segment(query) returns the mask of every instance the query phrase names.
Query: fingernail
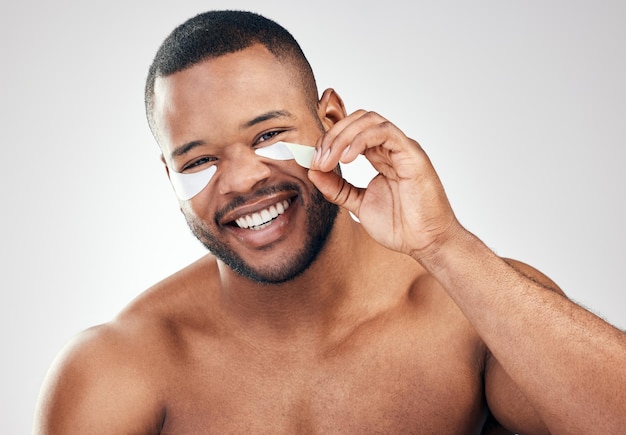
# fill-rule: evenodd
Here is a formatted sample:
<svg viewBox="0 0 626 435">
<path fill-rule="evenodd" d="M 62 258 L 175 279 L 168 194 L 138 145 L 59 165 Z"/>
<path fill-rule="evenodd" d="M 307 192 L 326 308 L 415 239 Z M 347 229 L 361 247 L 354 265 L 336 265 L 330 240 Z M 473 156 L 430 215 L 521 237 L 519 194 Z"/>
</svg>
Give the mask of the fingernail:
<svg viewBox="0 0 626 435">
<path fill-rule="evenodd" d="M 348 145 L 344 150 L 341 155 L 340 159 L 342 159 L 347 155 L 350 150 L 350 145 Z"/>
<path fill-rule="evenodd" d="M 330 155 L 331 151 L 329 148 L 324 154 L 321 159 L 321 160 L 320 164 L 321 163 L 327 162 L 326 161 Z"/>
<path fill-rule="evenodd" d="M 314 163 L 318 163 L 318 162 L 320 158 L 320 148 L 318 147 L 315 148 L 314 154 L 311 161 L 312 165 Z"/>
</svg>

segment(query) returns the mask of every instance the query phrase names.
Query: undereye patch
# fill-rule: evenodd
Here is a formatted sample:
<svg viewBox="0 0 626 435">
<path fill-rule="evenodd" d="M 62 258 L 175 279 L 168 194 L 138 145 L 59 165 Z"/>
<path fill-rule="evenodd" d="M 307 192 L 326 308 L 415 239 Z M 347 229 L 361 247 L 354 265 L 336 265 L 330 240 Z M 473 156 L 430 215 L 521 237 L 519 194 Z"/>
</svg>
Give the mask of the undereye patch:
<svg viewBox="0 0 626 435">
<path fill-rule="evenodd" d="M 183 201 L 191 199 L 205 188 L 215 173 L 217 168 L 214 165 L 204 170 L 192 173 L 182 173 L 171 170 L 169 172 L 170 181 L 178 198 Z"/>
<path fill-rule="evenodd" d="M 301 167 L 310 168 L 311 162 L 315 151 L 314 147 L 285 142 L 277 142 L 277 143 L 264 147 L 256 149 L 255 153 L 260 156 L 278 160 L 287 160 L 294 159 Z"/>
</svg>

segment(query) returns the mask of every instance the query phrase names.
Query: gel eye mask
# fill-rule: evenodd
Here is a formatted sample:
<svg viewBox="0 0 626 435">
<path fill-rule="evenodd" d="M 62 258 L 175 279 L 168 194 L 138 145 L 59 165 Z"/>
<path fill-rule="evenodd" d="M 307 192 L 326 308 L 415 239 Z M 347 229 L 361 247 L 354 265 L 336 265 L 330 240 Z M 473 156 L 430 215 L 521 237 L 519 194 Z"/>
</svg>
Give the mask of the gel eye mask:
<svg viewBox="0 0 626 435">
<path fill-rule="evenodd" d="M 261 148 L 256 149 L 255 153 L 260 156 L 276 160 L 286 160 L 295 159 L 296 163 L 305 168 L 310 168 L 311 162 L 315 151 L 314 147 L 292 143 L 282 142 L 277 142 L 277 143 Z"/>
<path fill-rule="evenodd" d="M 192 173 L 182 173 L 171 170 L 169 172 L 170 181 L 176 194 L 179 199 L 185 201 L 192 198 L 203 190 L 207 186 L 218 168 L 214 165 L 204 170 Z M 294 160 L 302 167 L 309 168 L 315 151 L 314 147 L 284 142 L 279 142 L 262 148 L 255 149 L 255 153 L 259 156 L 276 160 Z"/>
<path fill-rule="evenodd" d="M 169 172 L 170 181 L 178 198 L 183 201 L 191 199 L 206 187 L 213 176 L 217 169 L 215 165 L 200 171 L 193 173 L 182 173 L 171 170 Z"/>
</svg>

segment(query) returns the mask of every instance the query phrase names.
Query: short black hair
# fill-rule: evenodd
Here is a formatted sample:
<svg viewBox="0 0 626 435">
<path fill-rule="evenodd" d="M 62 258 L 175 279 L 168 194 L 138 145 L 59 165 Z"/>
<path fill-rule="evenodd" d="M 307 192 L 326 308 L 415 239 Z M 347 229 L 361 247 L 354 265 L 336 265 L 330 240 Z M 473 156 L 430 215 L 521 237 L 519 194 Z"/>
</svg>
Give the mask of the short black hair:
<svg viewBox="0 0 626 435">
<path fill-rule="evenodd" d="M 239 51 L 258 43 L 266 47 L 273 55 L 294 65 L 305 92 L 305 96 L 314 112 L 318 94 L 313 71 L 300 46 L 293 36 L 283 27 L 271 20 L 253 12 L 229 10 L 216 10 L 199 14 L 175 28 L 160 46 L 150 67 L 145 88 L 145 107 L 149 124 L 154 133 L 152 114 L 154 101 L 155 78 L 168 76 L 208 59 Z"/>
</svg>

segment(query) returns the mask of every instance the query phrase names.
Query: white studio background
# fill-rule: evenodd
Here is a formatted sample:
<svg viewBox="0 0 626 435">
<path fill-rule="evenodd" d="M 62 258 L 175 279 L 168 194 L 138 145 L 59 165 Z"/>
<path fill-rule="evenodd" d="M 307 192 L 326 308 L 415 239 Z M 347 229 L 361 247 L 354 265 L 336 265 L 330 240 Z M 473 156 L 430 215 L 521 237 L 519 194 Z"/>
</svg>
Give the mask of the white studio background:
<svg viewBox="0 0 626 435">
<path fill-rule="evenodd" d="M 65 343 L 79 331 L 110 319 L 141 291 L 205 253 L 187 229 L 165 175 L 143 114 L 143 85 L 149 63 L 162 39 L 178 24 L 197 13 L 214 8 L 249 9 L 265 14 L 287 27 L 301 43 L 317 73 L 319 88 L 334 87 L 343 97 L 349 111 L 364 108 L 381 112 L 424 146 L 438 170 L 460 221 L 500 254 L 527 262 L 548 274 L 574 299 L 619 327 L 626 328 L 626 293 L 622 278 L 625 245 L 626 150 L 626 4 L 620 1 L 572 0 L 398 2 L 280 1 L 114 1 L 102 2 L 8 0 L 0 6 L 1 95 L 0 100 L 3 161 L 0 187 L 4 204 L 0 237 L 2 253 L 1 291 L 2 370 L 0 392 L 3 413 L 0 433 L 30 433 L 35 400 L 47 368 Z M 360 185 L 371 172 L 359 163 L 344 169 Z"/>
</svg>

